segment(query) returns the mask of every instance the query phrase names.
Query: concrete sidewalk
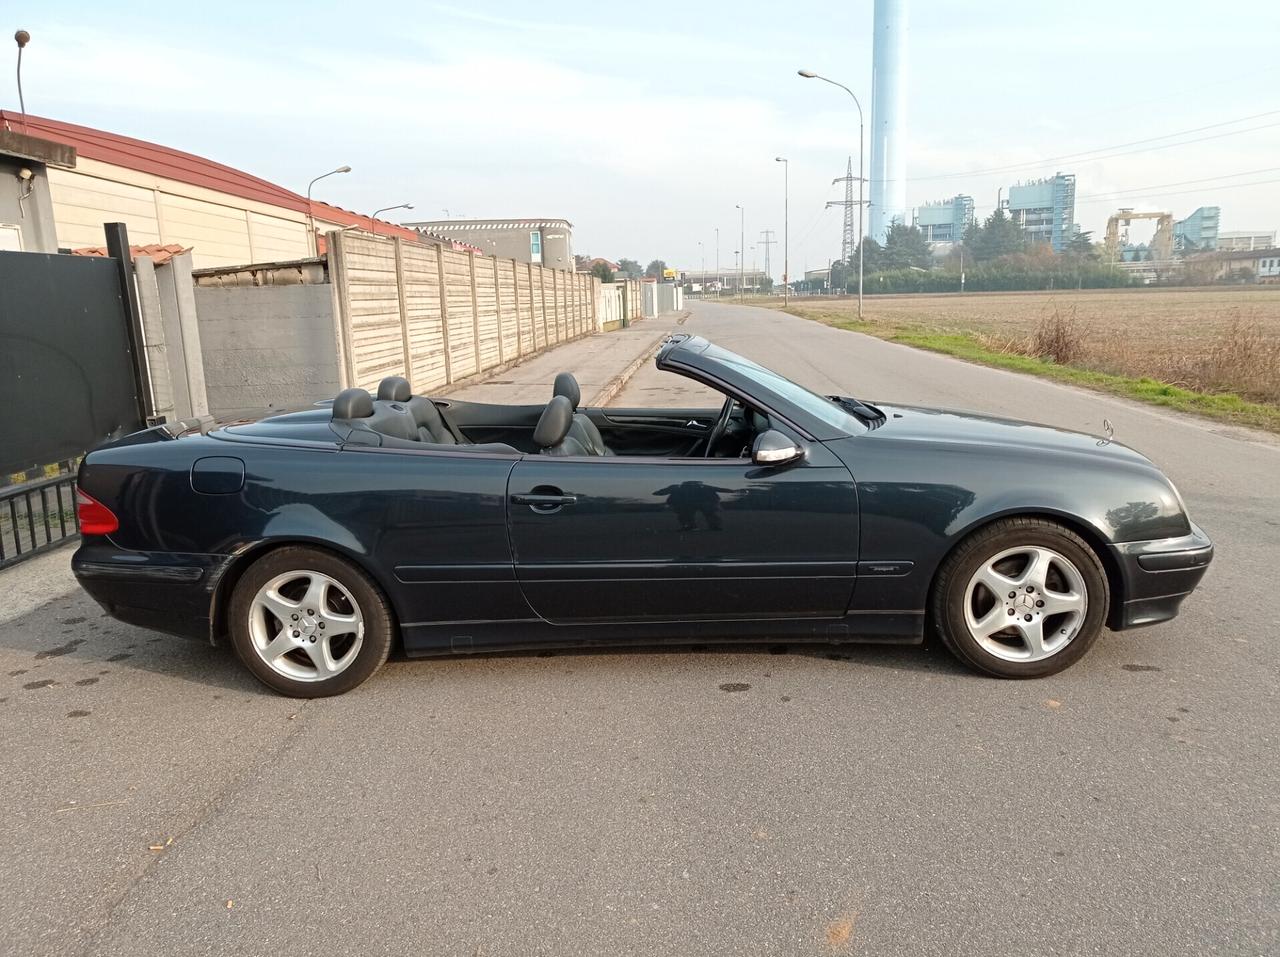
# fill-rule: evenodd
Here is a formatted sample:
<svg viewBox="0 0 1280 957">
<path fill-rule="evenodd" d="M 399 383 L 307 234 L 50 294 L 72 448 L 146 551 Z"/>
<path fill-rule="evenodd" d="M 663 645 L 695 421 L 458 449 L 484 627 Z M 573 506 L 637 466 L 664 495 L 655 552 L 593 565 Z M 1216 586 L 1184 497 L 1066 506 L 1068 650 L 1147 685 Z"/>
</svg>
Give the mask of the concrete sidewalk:
<svg viewBox="0 0 1280 957">
<path fill-rule="evenodd" d="M 660 319 L 642 321 L 626 329 L 592 335 L 562 345 L 537 355 L 484 381 L 441 393 L 457 400 L 502 404 L 528 404 L 550 400 L 553 381 L 558 372 L 567 371 L 574 373 L 581 387 L 583 407 L 606 405 L 633 374 L 651 358 L 661 341 L 675 324 L 676 316 L 667 316 Z"/>
</svg>

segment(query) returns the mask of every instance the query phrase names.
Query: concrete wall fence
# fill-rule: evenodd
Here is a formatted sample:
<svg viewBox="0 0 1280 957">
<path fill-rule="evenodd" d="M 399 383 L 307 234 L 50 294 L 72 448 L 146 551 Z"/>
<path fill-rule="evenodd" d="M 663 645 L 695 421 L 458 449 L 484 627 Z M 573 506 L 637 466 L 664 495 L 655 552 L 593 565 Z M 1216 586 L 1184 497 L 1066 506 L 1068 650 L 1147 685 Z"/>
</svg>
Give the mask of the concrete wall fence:
<svg viewBox="0 0 1280 957">
<path fill-rule="evenodd" d="M 405 375 L 417 393 L 439 393 L 462 380 L 511 364 L 555 345 L 602 330 L 606 310 L 600 281 L 592 276 L 360 232 L 328 232 L 327 259 L 196 270 L 193 275 L 210 413 L 223 418 L 332 398 L 341 388 L 356 385 L 373 391 L 386 375 Z M 627 318 L 640 318 L 639 295 L 626 295 Z"/>
<path fill-rule="evenodd" d="M 600 281 L 593 276 L 360 233 L 336 232 L 328 234 L 333 287 L 336 295 L 346 382 L 372 390 L 385 375 L 404 374 L 418 392 L 428 392 L 597 330 Z"/>
</svg>

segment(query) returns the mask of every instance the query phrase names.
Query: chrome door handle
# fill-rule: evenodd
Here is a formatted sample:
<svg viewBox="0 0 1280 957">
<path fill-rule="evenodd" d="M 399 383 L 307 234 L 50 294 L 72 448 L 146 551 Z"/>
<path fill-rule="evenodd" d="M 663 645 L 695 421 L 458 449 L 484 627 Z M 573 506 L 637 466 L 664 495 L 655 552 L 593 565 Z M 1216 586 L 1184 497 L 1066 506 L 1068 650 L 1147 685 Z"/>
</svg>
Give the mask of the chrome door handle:
<svg viewBox="0 0 1280 957">
<path fill-rule="evenodd" d="M 528 493 L 530 494 L 516 494 L 511 496 L 510 500 L 514 504 L 545 508 L 576 504 L 578 498 L 573 495 Z"/>
</svg>

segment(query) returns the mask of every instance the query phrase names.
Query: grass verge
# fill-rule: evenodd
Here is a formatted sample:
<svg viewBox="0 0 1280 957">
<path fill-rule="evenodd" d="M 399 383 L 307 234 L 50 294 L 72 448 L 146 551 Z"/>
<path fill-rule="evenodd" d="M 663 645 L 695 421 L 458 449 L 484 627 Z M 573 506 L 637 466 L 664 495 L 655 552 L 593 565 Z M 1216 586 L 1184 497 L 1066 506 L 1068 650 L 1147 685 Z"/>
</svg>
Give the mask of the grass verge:
<svg viewBox="0 0 1280 957">
<path fill-rule="evenodd" d="M 886 323 L 853 321 L 822 311 L 804 312 L 788 309 L 791 314 L 842 329 L 868 334 L 882 339 L 948 355 L 979 364 L 1038 376 L 1217 420 L 1262 429 L 1280 435 L 1280 407 L 1248 401 L 1235 394 L 1198 392 L 1149 378 L 1137 378 L 1097 371 L 1015 353 L 994 350 L 972 334 L 921 331 Z"/>
</svg>

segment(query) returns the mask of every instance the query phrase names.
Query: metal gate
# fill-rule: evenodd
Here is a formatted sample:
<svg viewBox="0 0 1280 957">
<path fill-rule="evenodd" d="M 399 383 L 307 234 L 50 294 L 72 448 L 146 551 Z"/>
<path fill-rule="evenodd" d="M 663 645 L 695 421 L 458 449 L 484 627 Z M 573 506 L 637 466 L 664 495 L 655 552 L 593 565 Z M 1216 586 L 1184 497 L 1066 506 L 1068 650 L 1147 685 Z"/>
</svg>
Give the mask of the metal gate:
<svg viewBox="0 0 1280 957">
<path fill-rule="evenodd" d="M 0 251 L 0 566 L 75 535 L 71 477 L 12 486 L 1 477 L 75 459 L 99 444 L 145 427 L 145 371 L 135 363 L 137 334 L 131 304 L 132 274 L 123 227 L 108 227 L 109 244 L 117 258 Z"/>
</svg>

